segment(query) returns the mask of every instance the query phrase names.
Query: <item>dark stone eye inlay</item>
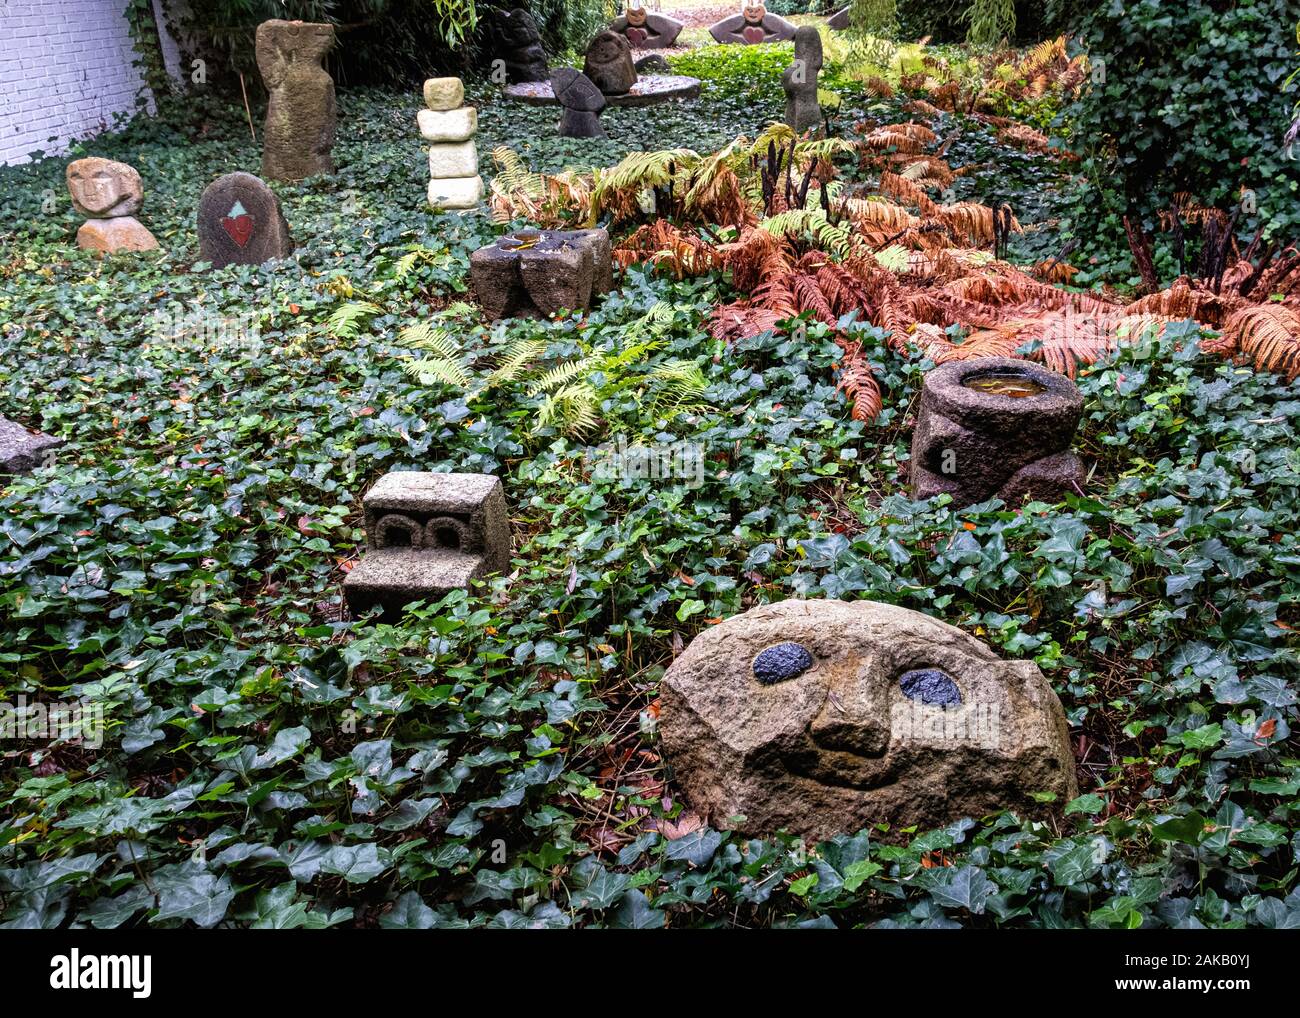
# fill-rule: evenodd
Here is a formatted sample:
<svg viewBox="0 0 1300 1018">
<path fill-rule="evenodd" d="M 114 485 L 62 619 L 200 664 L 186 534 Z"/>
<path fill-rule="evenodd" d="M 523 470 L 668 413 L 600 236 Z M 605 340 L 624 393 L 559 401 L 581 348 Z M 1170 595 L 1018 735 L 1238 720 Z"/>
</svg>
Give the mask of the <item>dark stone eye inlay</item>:
<svg viewBox="0 0 1300 1018">
<path fill-rule="evenodd" d="M 938 706 L 957 705 L 962 703 L 961 695 L 955 682 L 944 671 L 934 668 L 908 670 L 899 677 L 899 684 L 905 696 L 926 705 Z"/>
<path fill-rule="evenodd" d="M 757 655 L 753 662 L 753 672 L 756 679 L 763 684 L 770 684 L 795 678 L 813 665 L 813 656 L 806 648 L 796 642 L 784 642 L 766 648 Z"/>
</svg>

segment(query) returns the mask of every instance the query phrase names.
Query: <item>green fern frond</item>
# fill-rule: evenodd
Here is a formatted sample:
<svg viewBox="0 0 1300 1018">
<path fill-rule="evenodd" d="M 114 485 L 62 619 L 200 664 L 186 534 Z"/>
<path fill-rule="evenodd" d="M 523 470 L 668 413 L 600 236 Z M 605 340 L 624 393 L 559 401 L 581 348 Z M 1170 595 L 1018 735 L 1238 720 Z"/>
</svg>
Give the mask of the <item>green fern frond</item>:
<svg viewBox="0 0 1300 1018">
<path fill-rule="evenodd" d="M 875 252 L 873 256 L 879 265 L 896 274 L 901 274 L 907 271 L 909 264 L 909 254 L 908 250 L 899 245 L 892 245 L 879 251 Z"/>
<path fill-rule="evenodd" d="M 659 366 L 650 374 L 650 378 L 659 386 L 651 400 L 657 410 L 671 409 L 678 411 L 703 407 L 703 395 L 709 383 L 702 369 L 694 361 L 680 360 L 671 360 Z"/>
<path fill-rule="evenodd" d="M 567 362 L 549 370 L 532 382 L 527 391 L 529 396 L 533 396 L 546 392 L 552 392 L 569 383 L 575 378 L 589 371 L 592 365 L 591 358 L 584 358 L 579 360 Z"/>
<path fill-rule="evenodd" d="M 383 313 L 383 309 L 371 302 L 348 302 L 335 309 L 328 317 L 325 324 L 327 332 L 334 337 L 344 339 L 354 338 L 359 335 L 363 327 L 368 324 L 369 320 Z"/>
<path fill-rule="evenodd" d="M 609 195 L 627 190 L 641 191 L 647 188 L 659 187 L 694 168 L 700 161 L 699 155 L 691 149 L 680 148 L 651 152 L 630 152 L 618 165 L 599 174 L 594 183 L 592 197 L 592 209 L 602 208 Z"/>
<path fill-rule="evenodd" d="M 544 351 L 546 344 L 541 340 L 518 340 L 508 346 L 502 353 L 502 360 L 483 382 L 481 389 L 485 390 L 497 385 L 513 381 L 520 376 L 524 367 L 538 357 Z"/>
<path fill-rule="evenodd" d="M 455 361 L 441 357 L 435 357 L 408 361 L 405 365 L 406 370 L 415 377 L 422 385 L 441 384 L 460 389 L 466 388 L 470 382 L 470 377 L 461 365 Z"/>
<path fill-rule="evenodd" d="M 429 321 L 425 321 L 403 328 L 399 334 L 399 338 L 404 345 L 419 349 L 431 351 L 446 359 L 455 359 L 460 357 L 462 352 L 459 346 L 447 331 Z"/>
<path fill-rule="evenodd" d="M 821 208 L 811 209 L 791 209 L 766 219 L 759 224 L 759 228 L 779 237 L 785 237 L 801 234 L 811 234 L 822 248 L 838 255 L 846 254 L 853 242 L 853 229 L 850 221 L 838 225 L 829 222 Z"/>
<path fill-rule="evenodd" d="M 580 436 L 594 430 L 599 422 L 596 413 L 598 398 L 596 392 L 586 383 L 578 382 L 564 387 L 546 396 L 539 409 L 533 432 L 535 434 L 548 427 L 552 427 L 568 436 Z"/>
</svg>

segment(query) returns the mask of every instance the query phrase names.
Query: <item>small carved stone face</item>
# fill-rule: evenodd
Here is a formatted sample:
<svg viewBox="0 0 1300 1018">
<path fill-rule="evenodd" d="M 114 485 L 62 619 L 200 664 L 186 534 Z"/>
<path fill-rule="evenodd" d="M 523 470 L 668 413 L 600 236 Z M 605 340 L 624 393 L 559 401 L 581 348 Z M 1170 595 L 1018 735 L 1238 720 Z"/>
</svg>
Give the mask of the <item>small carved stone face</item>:
<svg viewBox="0 0 1300 1018">
<path fill-rule="evenodd" d="M 1033 663 L 1002 661 L 976 639 L 920 613 L 872 602 L 789 601 L 745 613 L 702 633 L 663 677 L 661 731 L 675 777 L 697 811 L 710 813 L 716 823 L 743 814 L 742 829 L 769 832 L 781 828 L 824 836 L 878 822 L 944 822 L 960 815 L 1031 803 L 1028 792 L 1073 788 L 1073 763 L 1060 704 Z"/>
<path fill-rule="evenodd" d="M 629 25 L 636 27 L 643 27 L 647 19 L 647 12 L 644 7 L 638 6 L 628 6 L 625 16 Z"/>
<path fill-rule="evenodd" d="M 620 42 L 620 37 L 614 32 L 603 32 L 594 38 L 587 52 L 587 59 L 593 64 L 611 64 L 621 59 L 626 49 L 626 44 Z"/>
<path fill-rule="evenodd" d="M 418 513 L 388 512 L 379 516 L 375 524 L 374 546 L 378 549 L 400 547 L 407 547 L 415 551 L 440 549 L 454 551 L 473 552 L 482 550 L 482 541 L 476 537 L 469 517 L 454 514 L 434 515 Z"/>
<path fill-rule="evenodd" d="M 764 3 L 746 3 L 742 5 L 741 12 L 746 23 L 754 26 L 761 25 L 767 14 L 766 8 Z"/>
<path fill-rule="evenodd" d="M 131 167 L 125 164 L 97 157 L 91 157 L 70 162 L 66 172 L 67 185 L 75 207 L 84 214 L 95 217 L 130 215 L 139 210 L 142 197 L 142 190 L 139 174 Z"/>
</svg>

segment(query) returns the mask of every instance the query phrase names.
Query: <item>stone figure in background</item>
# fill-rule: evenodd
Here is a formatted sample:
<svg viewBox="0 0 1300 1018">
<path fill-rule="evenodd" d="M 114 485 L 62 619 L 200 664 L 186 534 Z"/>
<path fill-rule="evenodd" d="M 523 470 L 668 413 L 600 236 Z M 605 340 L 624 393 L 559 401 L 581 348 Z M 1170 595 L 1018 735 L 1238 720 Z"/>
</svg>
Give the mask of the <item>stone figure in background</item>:
<svg viewBox="0 0 1300 1018">
<path fill-rule="evenodd" d="M 787 41 L 794 37 L 795 26 L 784 18 L 767 12 L 765 5 L 761 2 L 744 1 L 740 12 L 716 23 L 708 29 L 710 33 L 718 43 L 747 44 L 751 45 L 771 42 Z"/>
<path fill-rule="evenodd" d="M 336 133 L 336 103 L 334 82 L 321 62 L 336 42 L 333 25 L 271 19 L 259 25 L 256 32 L 256 60 L 269 97 L 264 129 L 263 175 L 272 180 L 296 181 L 312 175 L 333 173 L 334 167 L 331 153 Z"/>
<path fill-rule="evenodd" d="M 200 258 L 218 268 L 231 264 L 260 264 L 271 259 L 287 257 L 293 251 L 293 243 L 277 197 L 261 179 L 248 173 L 237 172 L 221 176 L 206 188 L 200 200 L 198 219 Z"/>
<path fill-rule="evenodd" d="M 605 97 L 586 75 L 573 68 L 559 68 L 551 73 L 550 82 L 554 93 L 563 110 L 558 131 L 561 137 L 594 138 L 608 137 L 598 117 L 606 104 Z"/>
<path fill-rule="evenodd" d="M 513 317 L 549 317 L 562 309 L 587 310 L 595 299 L 612 289 L 612 258 L 608 234 L 601 228 L 581 230 L 520 230 L 474 252 L 470 260 L 471 285 L 489 320 Z"/>
<path fill-rule="evenodd" d="M 632 57 L 631 47 L 626 37 L 616 32 L 607 30 L 599 33 L 592 39 L 586 51 L 583 72 L 603 95 L 620 95 L 628 92 L 636 81 L 637 76 Z"/>
<path fill-rule="evenodd" d="M 957 506 L 971 505 L 995 497 L 1015 506 L 1026 497 L 1056 502 L 1064 492 L 1078 491 L 1085 475 L 1081 461 L 1068 449 L 1082 416 L 1083 399 L 1072 380 L 1025 360 L 1010 358 L 978 358 L 951 362 L 931 370 L 925 377 L 911 451 L 911 481 L 915 498 L 923 499 L 945 492 L 952 495 Z"/>
<path fill-rule="evenodd" d="M 393 472 L 383 475 L 362 498 L 368 549 L 344 580 L 343 591 L 348 609 L 355 618 L 377 605 L 382 607 L 385 621 L 399 620 L 404 606 L 418 600 L 435 601 L 455 589 L 467 589 L 473 580 L 509 570 L 512 545 L 509 519 L 501 481 L 493 475 L 459 473 Z"/>
<path fill-rule="evenodd" d="M 74 160 L 66 169 L 66 181 L 75 211 L 90 218 L 78 229 L 77 242 L 81 249 L 101 253 L 154 250 L 159 246 L 153 235 L 135 217 L 142 207 L 143 189 L 140 174 L 128 164 L 97 157 Z"/>
<path fill-rule="evenodd" d="M 492 11 L 489 26 L 496 57 L 503 61 L 507 80 L 510 84 L 547 81 L 549 73 L 547 55 L 544 49 L 536 22 L 528 11 L 516 8 L 510 11 L 496 9 Z"/>
<path fill-rule="evenodd" d="M 670 66 L 664 57 L 658 54 L 650 54 L 635 60 L 634 67 L 638 75 L 666 75 L 671 73 Z"/>
<path fill-rule="evenodd" d="M 666 48 L 674 45 L 684 23 L 668 16 L 649 12 L 638 3 L 629 2 L 624 14 L 611 23 L 609 30 L 624 35 L 633 48 Z"/>
<path fill-rule="evenodd" d="M 431 142 L 429 149 L 430 184 L 428 190 L 428 200 L 435 209 L 469 209 L 478 206 L 484 192 L 484 184 L 478 172 L 478 157 L 474 138 L 477 128 L 476 108 L 463 105 L 464 93 L 463 84 L 459 78 L 449 77 L 426 80 L 423 91 L 427 109 L 418 112 L 417 121 L 422 137 Z"/>
<path fill-rule="evenodd" d="M 758 835 L 783 829 L 813 841 L 877 824 L 930 827 L 1007 808 L 1037 813 L 1043 810 L 1033 793 L 1052 792 L 1062 804 L 1079 794 L 1064 709 L 1033 661 L 1004 661 L 973 636 L 919 612 L 874 601 L 789 600 L 753 609 L 701 632 L 662 677 L 659 729 L 674 781 L 696 811 L 724 827 L 737 815 L 741 830 Z"/>
<path fill-rule="evenodd" d="M 816 28 L 809 26 L 803 26 L 796 29 L 794 40 L 794 62 L 783 72 L 782 81 L 786 96 L 785 121 L 797 134 L 822 123 L 821 109 L 818 101 L 818 76 L 823 64 L 822 40 Z"/>
</svg>

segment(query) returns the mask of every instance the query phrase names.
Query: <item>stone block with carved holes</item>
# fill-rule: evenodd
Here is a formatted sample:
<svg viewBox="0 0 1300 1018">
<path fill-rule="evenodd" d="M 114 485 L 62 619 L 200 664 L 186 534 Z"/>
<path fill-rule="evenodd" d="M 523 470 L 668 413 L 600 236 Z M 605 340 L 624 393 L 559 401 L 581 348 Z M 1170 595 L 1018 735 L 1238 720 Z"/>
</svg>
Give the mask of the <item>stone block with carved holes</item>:
<svg viewBox="0 0 1300 1018">
<path fill-rule="evenodd" d="M 383 608 L 383 619 L 391 621 L 400 618 L 403 607 L 417 600 L 435 601 L 457 588 L 468 588 L 471 581 L 509 569 L 511 549 L 510 526 L 501 481 L 493 475 L 407 471 L 384 474 L 363 497 L 367 551 L 345 579 L 343 589 L 348 610 L 356 618 L 377 605 Z"/>
</svg>

